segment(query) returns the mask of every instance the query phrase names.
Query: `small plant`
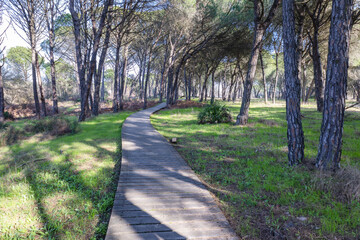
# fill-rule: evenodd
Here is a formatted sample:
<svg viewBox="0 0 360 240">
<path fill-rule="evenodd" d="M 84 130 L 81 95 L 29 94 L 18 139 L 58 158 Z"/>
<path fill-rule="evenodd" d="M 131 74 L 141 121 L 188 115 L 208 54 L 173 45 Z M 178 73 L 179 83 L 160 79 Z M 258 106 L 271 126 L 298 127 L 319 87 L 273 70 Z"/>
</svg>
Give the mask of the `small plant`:
<svg viewBox="0 0 360 240">
<path fill-rule="evenodd" d="M 200 112 L 198 116 L 198 122 L 199 124 L 212 123 L 210 124 L 217 123 L 227 123 L 232 121 L 232 117 L 230 111 L 227 107 L 223 106 L 222 107 L 219 103 L 215 102 L 214 104 L 208 105 L 203 108 Z"/>
<path fill-rule="evenodd" d="M 14 116 L 10 113 L 7 111 L 5 111 L 4 114 L 4 118 L 8 120 L 14 120 Z"/>
</svg>

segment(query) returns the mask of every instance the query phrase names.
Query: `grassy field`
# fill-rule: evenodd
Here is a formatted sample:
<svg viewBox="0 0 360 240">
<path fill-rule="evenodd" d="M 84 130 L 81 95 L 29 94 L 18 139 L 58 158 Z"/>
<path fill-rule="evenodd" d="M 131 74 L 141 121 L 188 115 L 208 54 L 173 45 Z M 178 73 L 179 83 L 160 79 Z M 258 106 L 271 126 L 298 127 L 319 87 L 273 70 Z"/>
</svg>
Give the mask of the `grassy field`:
<svg viewBox="0 0 360 240">
<path fill-rule="evenodd" d="M 317 113 L 314 105 L 306 105 L 302 107 L 303 119 L 303 126 L 305 133 L 305 149 L 306 159 L 303 165 L 294 168 L 288 166 L 287 159 L 286 120 L 284 103 L 263 105 L 263 103 L 253 102 L 250 107 L 250 117 L 248 126 L 235 126 L 231 124 L 201 125 L 197 124 L 198 108 L 164 110 L 152 116 L 152 123 L 159 132 L 168 138 L 178 137 L 177 149 L 217 198 L 221 206 L 237 233 L 245 239 L 336 239 L 360 239 L 360 176 L 359 172 L 360 164 L 360 111 L 347 111 L 344 126 L 342 165 L 343 169 L 337 173 L 319 173 L 314 166 L 317 150 L 321 120 L 321 114 Z M 240 103 L 226 103 L 230 109 L 234 118 L 238 115 Z"/>
<path fill-rule="evenodd" d="M 100 238 L 105 235 L 108 221 L 115 194 L 120 163 L 121 149 L 121 124 L 131 112 L 123 112 L 119 114 L 104 114 L 80 124 L 80 132 L 55 138 L 50 136 L 39 134 L 33 136 L 16 144 L 0 148 L 0 239 L 93 239 Z M 25 123 L 20 121 L 12 124 L 17 127 L 22 127 Z"/>
</svg>

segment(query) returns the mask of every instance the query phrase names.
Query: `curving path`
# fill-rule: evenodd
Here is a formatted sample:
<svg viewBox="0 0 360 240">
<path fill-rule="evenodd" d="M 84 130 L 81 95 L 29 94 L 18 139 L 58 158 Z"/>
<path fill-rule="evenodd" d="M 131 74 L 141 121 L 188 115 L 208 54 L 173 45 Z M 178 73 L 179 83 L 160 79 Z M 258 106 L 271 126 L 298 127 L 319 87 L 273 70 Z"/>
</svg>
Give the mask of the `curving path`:
<svg viewBox="0 0 360 240">
<path fill-rule="evenodd" d="M 126 119 L 122 127 L 122 166 L 114 204 L 105 240 L 120 239 L 133 240 L 142 239 L 146 240 L 157 239 L 239 239 L 231 228 L 228 222 L 214 201 L 212 197 L 194 173 L 167 140 L 154 129 L 149 118 L 152 113 L 165 107 L 165 102 L 155 107 L 135 113 Z"/>
</svg>

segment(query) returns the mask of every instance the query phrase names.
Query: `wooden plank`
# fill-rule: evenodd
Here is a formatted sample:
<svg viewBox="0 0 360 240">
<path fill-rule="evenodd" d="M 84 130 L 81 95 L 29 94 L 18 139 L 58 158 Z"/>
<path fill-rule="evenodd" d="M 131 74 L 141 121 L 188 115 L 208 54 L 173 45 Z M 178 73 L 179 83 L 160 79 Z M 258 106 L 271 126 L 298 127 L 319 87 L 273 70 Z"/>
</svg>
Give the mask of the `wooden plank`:
<svg viewBox="0 0 360 240">
<path fill-rule="evenodd" d="M 130 240 L 143 239 L 149 240 L 157 239 L 239 239 L 231 228 L 225 217 L 217 206 L 209 192 L 187 164 L 165 138 L 158 133 L 152 126 L 149 119 L 151 113 L 165 106 L 160 105 L 154 108 L 141 111 L 132 115 L 124 122 L 122 132 L 123 149 L 122 164 L 118 185 L 109 225 L 105 240 L 120 239 Z"/>
</svg>

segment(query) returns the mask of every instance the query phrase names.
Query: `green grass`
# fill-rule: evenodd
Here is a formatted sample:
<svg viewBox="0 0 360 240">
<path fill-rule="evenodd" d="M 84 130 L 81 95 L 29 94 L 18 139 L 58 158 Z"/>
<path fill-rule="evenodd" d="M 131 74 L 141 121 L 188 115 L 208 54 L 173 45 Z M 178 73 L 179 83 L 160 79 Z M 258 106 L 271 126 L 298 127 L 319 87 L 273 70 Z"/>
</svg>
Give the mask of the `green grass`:
<svg viewBox="0 0 360 240">
<path fill-rule="evenodd" d="M 346 190 L 340 188 L 346 186 L 334 184 L 339 176 L 328 173 L 320 174 L 313 165 L 316 157 L 321 121 L 321 114 L 316 112 L 315 105 L 306 105 L 302 107 L 303 123 L 305 134 L 305 164 L 297 167 L 289 167 L 287 163 L 287 147 L 285 107 L 284 103 L 274 105 L 270 104 L 266 105 L 255 101 L 251 104 L 249 122 L 248 126 L 235 126 L 231 124 L 209 124 L 201 125 L 197 124 L 198 108 L 165 110 L 152 116 L 152 123 L 159 132 L 168 138 L 178 137 L 177 149 L 199 176 L 207 183 L 209 188 L 219 199 L 222 208 L 239 235 L 245 237 L 267 239 L 278 236 L 284 236 L 289 239 L 299 238 L 303 239 L 345 237 L 357 240 L 360 236 L 360 205 L 359 200 L 343 200 L 342 195 Z M 360 144 L 360 111 L 348 111 L 346 115 L 344 127 L 342 165 L 357 172 L 360 167 L 360 152 L 358 148 Z M 235 119 L 239 111 L 240 103 L 226 103 L 230 109 Z M 301 221 L 299 217 L 306 217 L 306 221 Z"/>
<path fill-rule="evenodd" d="M 38 134 L 13 145 L 0 148 L 0 239 L 95 239 L 105 235 L 110 212 L 113 202 L 117 184 L 121 153 L 121 124 L 131 112 L 123 112 L 119 114 L 104 114 L 80 124 L 80 132 L 72 135 L 66 135 L 56 138 Z M 15 123 L 16 127 L 21 127 L 24 121 Z"/>
</svg>

